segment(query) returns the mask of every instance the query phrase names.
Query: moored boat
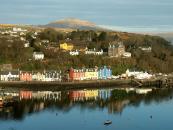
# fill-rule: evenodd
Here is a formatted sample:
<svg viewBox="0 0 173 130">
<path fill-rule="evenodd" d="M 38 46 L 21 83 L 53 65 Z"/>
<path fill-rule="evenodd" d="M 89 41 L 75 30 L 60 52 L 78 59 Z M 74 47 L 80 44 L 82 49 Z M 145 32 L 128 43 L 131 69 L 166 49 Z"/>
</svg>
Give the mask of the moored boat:
<svg viewBox="0 0 173 130">
<path fill-rule="evenodd" d="M 112 124 L 112 121 L 110 120 L 106 120 L 104 123 L 104 125 L 108 125 Z"/>
</svg>

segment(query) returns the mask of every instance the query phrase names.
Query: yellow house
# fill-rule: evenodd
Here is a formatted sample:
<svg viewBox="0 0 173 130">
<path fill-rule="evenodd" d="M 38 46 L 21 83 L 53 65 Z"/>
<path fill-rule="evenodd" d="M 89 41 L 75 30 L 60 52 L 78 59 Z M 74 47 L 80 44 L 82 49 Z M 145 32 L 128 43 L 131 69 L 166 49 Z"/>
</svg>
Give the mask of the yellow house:
<svg viewBox="0 0 173 130">
<path fill-rule="evenodd" d="M 69 43 L 64 43 L 60 44 L 60 49 L 67 50 L 65 51 L 69 51 L 73 50 L 74 47 L 73 44 Z"/>
<path fill-rule="evenodd" d="M 98 71 L 97 70 L 93 70 L 91 71 L 86 71 L 85 74 L 85 79 L 98 79 Z"/>
</svg>

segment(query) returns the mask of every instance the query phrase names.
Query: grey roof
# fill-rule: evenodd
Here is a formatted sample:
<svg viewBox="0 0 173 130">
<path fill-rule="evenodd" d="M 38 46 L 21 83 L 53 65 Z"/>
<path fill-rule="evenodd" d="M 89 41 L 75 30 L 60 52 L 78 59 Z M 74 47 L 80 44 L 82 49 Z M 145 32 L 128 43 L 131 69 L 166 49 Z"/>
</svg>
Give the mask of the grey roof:
<svg viewBox="0 0 173 130">
<path fill-rule="evenodd" d="M 0 75 L 8 75 L 10 73 L 13 75 L 19 75 L 19 71 L 12 70 L 14 71 L 0 71 Z"/>
</svg>

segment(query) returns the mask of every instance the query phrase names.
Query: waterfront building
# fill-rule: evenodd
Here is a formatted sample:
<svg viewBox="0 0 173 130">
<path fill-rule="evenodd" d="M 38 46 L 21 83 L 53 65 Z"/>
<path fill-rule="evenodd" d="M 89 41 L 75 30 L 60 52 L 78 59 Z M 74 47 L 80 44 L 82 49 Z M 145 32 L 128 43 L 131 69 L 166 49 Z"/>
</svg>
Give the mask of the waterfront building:
<svg viewBox="0 0 173 130">
<path fill-rule="evenodd" d="M 73 50 L 74 47 L 73 44 L 69 43 L 61 43 L 60 45 L 60 49 L 67 51 L 69 51 Z"/>
<path fill-rule="evenodd" d="M 41 52 L 34 52 L 33 55 L 34 60 L 43 60 L 44 58 L 44 54 Z"/>
<path fill-rule="evenodd" d="M 127 69 L 125 74 L 127 78 L 128 77 L 134 77 L 136 79 L 150 79 L 154 76 L 146 72 L 139 71 L 135 71 Z"/>
<path fill-rule="evenodd" d="M 112 70 L 111 69 L 106 67 L 105 65 L 104 67 L 99 69 L 98 72 L 98 79 L 111 79 L 112 75 Z"/>
<path fill-rule="evenodd" d="M 92 68 L 90 69 L 91 68 L 85 70 L 85 79 L 88 80 L 97 80 L 98 78 L 98 69 L 96 68 Z"/>
<path fill-rule="evenodd" d="M 106 79 L 110 79 L 112 76 L 112 71 L 111 69 L 106 67 L 105 65 L 103 68 L 98 69 L 97 67 L 93 68 L 79 69 L 75 69 L 71 68 L 69 72 L 69 76 L 70 80 L 91 80 Z"/>
<path fill-rule="evenodd" d="M 45 77 L 44 73 L 42 72 L 32 72 L 32 80 L 35 81 L 44 81 Z"/>
<path fill-rule="evenodd" d="M 20 81 L 32 81 L 32 72 L 26 71 L 21 71 L 20 74 Z"/>
<path fill-rule="evenodd" d="M 85 78 L 85 70 L 83 69 L 75 69 L 71 68 L 69 74 L 70 81 L 71 80 L 84 80 Z"/>
<path fill-rule="evenodd" d="M 44 81 L 61 81 L 61 71 L 52 70 L 50 71 L 45 71 L 44 74 L 45 76 Z"/>
<path fill-rule="evenodd" d="M 19 81 L 19 71 L 17 70 L 18 71 L 13 70 L 15 71 L 1 71 L 0 74 L 0 80 L 3 81 Z"/>
</svg>

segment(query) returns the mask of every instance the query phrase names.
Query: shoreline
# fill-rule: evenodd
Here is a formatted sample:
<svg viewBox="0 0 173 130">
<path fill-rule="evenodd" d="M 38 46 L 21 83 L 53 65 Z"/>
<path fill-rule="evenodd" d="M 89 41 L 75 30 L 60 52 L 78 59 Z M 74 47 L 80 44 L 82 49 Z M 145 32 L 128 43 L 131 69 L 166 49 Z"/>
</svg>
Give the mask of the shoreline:
<svg viewBox="0 0 173 130">
<path fill-rule="evenodd" d="M 142 80 L 124 79 L 119 79 L 117 80 L 95 80 L 81 81 L 63 82 L 55 81 L 51 82 L 35 81 L 16 81 L 0 82 L 0 88 L 12 88 L 23 89 L 42 90 L 60 90 L 79 89 L 85 89 L 104 88 L 116 88 L 133 87 L 141 87 L 154 88 L 152 87 L 158 88 L 169 87 L 173 87 L 172 84 L 169 84 L 169 86 L 166 86 L 163 82 L 163 81 L 155 79 L 151 80 Z"/>
<path fill-rule="evenodd" d="M 0 87 L 3 88 L 13 88 L 26 89 L 43 90 L 61 90 L 74 89 L 78 89 L 95 88 L 105 88 L 112 87 L 117 88 L 125 86 L 131 86 L 131 80 L 96 80 L 98 81 L 95 80 L 91 81 L 82 81 L 64 82 L 51 82 L 33 81 L 26 82 L 18 81 L 4 82 L 0 82 Z"/>
</svg>

